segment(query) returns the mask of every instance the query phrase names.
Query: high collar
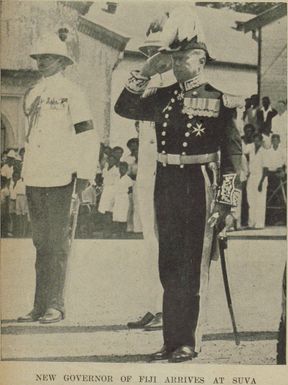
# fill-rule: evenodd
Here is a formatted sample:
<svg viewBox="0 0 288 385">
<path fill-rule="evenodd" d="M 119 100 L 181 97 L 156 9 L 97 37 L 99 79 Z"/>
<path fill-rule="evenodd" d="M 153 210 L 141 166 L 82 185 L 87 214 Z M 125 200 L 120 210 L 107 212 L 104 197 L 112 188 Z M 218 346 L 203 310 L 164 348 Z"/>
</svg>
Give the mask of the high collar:
<svg viewBox="0 0 288 385">
<path fill-rule="evenodd" d="M 186 92 L 198 87 L 205 83 L 204 73 L 201 73 L 190 79 L 183 82 L 179 82 L 180 87 L 182 90 L 182 91 Z"/>
<path fill-rule="evenodd" d="M 44 77 L 44 76 L 41 78 L 42 82 L 47 84 L 48 83 L 57 82 L 64 77 L 63 71 L 60 71 L 55 74 L 48 77 Z"/>
</svg>

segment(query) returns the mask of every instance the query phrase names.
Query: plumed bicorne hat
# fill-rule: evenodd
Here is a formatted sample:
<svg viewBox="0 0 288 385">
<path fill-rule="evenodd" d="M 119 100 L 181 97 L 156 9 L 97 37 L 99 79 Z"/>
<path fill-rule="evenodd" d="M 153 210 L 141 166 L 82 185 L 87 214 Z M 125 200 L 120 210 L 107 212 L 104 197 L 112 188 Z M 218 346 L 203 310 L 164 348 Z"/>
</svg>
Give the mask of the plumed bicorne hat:
<svg viewBox="0 0 288 385">
<path fill-rule="evenodd" d="M 181 7 L 177 7 L 171 11 L 168 18 L 163 27 L 161 34 L 161 40 L 164 44 L 159 48 L 159 52 L 168 53 L 193 49 L 200 49 L 206 52 L 207 61 L 211 61 L 215 60 L 209 54 L 205 41 L 205 37 L 200 20 L 197 15 L 196 8 L 192 6 L 185 6 Z"/>
</svg>

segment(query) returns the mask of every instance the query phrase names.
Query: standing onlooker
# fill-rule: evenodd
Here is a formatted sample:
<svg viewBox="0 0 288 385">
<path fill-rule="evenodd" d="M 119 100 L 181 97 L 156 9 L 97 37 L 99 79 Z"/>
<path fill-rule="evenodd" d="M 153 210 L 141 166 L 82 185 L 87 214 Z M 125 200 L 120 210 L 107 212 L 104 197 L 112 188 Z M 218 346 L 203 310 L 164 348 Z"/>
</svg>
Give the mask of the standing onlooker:
<svg viewBox="0 0 288 385">
<path fill-rule="evenodd" d="M 243 153 L 241 161 L 240 179 L 242 187 L 241 196 L 241 208 L 239 209 L 240 203 L 237 209 L 239 214 L 241 218 L 241 227 L 248 227 L 248 211 L 249 209 L 247 197 L 247 186 L 248 168 L 248 164 L 247 159 L 245 155 L 247 146 L 249 151 L 249 145 L 254 142 L 255 127 L 251 124 L 246 124 L 244 127 L 244 135 L 241 137 L 242 141 L 242 149 Z M 240 221 L 238 221 L 238 227 Z"/>
<path fill-rule="evenodd" d="M 250 101 L 248 104 L 247 109 L 245 112 L 244 121 L 244 123 L 253 125 L 257 131 L 258 129 L 257 113 L 259 106 L 259 96 L 256 94 L 255 94 L 251 96 Z"/>
<path fill-rule="evenodd" d="M 117 165 L 118 161 L 112 154 L 108 159 L 108 160 L 102 172 L 103 180 L 103 189 L 102 194 L 100 200 L 98 211 L 102 214 L 104 214 L 104 226 L 105 232 L 110 231 L 112 223 L 112 216 L 113 208 L 115 201 L 115 186 L 119 178 L 119 171 Z"/>
<path fill-rule="evenodd" d="M 267 172 L 268 178 L 267 201 L 267 208 L 271 209 L 267 211 L 266 220 L 267 224 L 271 225 L 279 223 L 285 223 L 286 217 L 286 188 L 283 183 L 286 177 L 285 168 L 286 170 L 286 152 L 281 145 L 280 140 L 280 136 L 277 134 L 273 134 L 271 140 L 272 144 L 271 148 L 267 152 Z M 284 209 L 278 210 L 280 209 L 273 210 L 268 206 L 274 206 Z"/>
<path fill-rule="evenodd" d="M 9 180 L 5 177 L 1 176 L 1 237 L 6 237 L 8 236 L 9 224 L 9 195 L 10 197 L 9 188 Z"/>
<path fill-rule="evenodd" d="M 242 141 L 242 145 L 243 151 L 247 144 L 251 144 L 253 141 L 254 136 L 255 132 L 255 127 L 251 124 L 246 124 L 244 127 L 243 132 L 244 130 L 244 135 L 241 137 Z"/>
<path fill-rule="evenodd" d="M 142 225 L 140 217 L 139 208 L 138 196 L 137 189 L 137 180 L 138 162 L 139 140 L 138 138 L 132 138 L 127 141 L 127 146 L 131 153 L 122 160 L 126 161 L 128 164 L 128 174 L 131 178 L 131 179 L 135 181 L 133 188 L 133 193 L 129 196 L 130 200 L 127 224 L 127 231 L 130 232 L 138 233 L 142 232 Z"/>
<path fill-rule="evenodd" d="M 249 175 L 247 183 L 247 196 L 249 207 L 249 219 L 248 221 L 249 227 L 257 229 L 264 228 L 265 224 L 266 201 L 267 183 L 267 178 L 264 170 L 266 166 L 267 160 L 267 150 L 263 146 L 263 138 L 261 134 L 254 134 L 254 143 L 247 145 L 245 155 L 249 156 L 248 157 L 249 165 Z"/>
<path fill-rule="evenodd" d="M 16 186 L 18 181 L 20 180 L 21 176 L 20 170 L 17 169 L 13 171 L 12 177 L 10 181 L 9 188 L 10 199 L 9 202 L 9 210 L 10 224 L 9 233 L 14 237 L 18 235 L 18 230 L 19 226 L 18 219 L 16 213 L 16 201 L 17 193 Z"/>
<path fill-rule="evenodd" d="M 262 99 L 262 106 L 257 112 L 257 122 L 259 127 L 259 131 L 263 136 L 263 143 L 266 148 L 269 148 L 271 140 L 271 134 L 272 120 L 277 113 L 275 109 L 271 107 L 271 103 L 269 97 L 265 96 Z"/>
<path fill-rule="evenodd" d="M 28 219 L 28 206 L 26 192 L 26 188 L 24 183 L 23 178 L 20 177 L 16 184 L 15 188 L 16 196 L 16 215 L 17 219 L 18 229 L 17 235 L 20 237 L 25 237 L 27 231 Z"/>
<path fill-rule="evenodd" d="M 6 162 L 5 163 L 1 168 L 1 176 L 8 178 L 6 179 L 11 179 L 12 177 L 13 172 L 15 163 L 15 159 L 16 155 L 14 150 L 10 150 L 7 154 Z"/>
<path fill-rule="evenodd" d="M 124 152 L 123 148 L 119 146 L 115 146 L 112 150 L 112 154 L 116 160 L 117 162 L 117 167 L 119 167 L 120 160 L 122 157 Z"/>
<path fill-rule="evenodd" d="M 281 144 L 282 148 L 286 151 L 287 149 L 287 104 L 284 100 L 279 100 L 276 107 L 278 114 L 273 118 L 272 123 L 272 130 L 273 134 L 277 134 L 280 136 Z"/>
<path fill-rule="evenodd" d="M 113 209 L 113 222 L 115 222 L 115 231 L 121 235 L 126 231 L 129 205 L 129 196 L 132 192 L 133 180 L 127 175 L 128 169 L 128 162 L 119 162 L 119 172 L 120 176 L 119 180 L 115 183 L 115 201 Z"/>
</svg>

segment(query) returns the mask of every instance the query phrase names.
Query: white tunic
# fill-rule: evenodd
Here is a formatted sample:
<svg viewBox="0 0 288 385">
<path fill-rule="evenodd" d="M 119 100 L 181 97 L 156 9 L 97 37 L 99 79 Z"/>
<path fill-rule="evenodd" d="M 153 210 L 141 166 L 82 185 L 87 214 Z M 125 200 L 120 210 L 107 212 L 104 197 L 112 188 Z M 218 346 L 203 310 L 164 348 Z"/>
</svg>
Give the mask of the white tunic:
<svg viewBox="0 0 288 385">
<path fill-rule="evenodd" d="M 287 111 L 284 112 L 284 113 L 280 115 L 278 113 L 272 120 L 272 130 L 273 134 L 278 134 L 280 137 L 281 144 L 283 148 L 287 151 Z"/>
<path fill-rule="evenodd" d="M 113 207 L 115 202 L 115 191 L 116 193 L 115 187 L 120 178 L 120 175 L 118 167 L 114 166 L 112 168 L 108 169 L 108 164 L 106 164 L 103 170 L 103 189 L 98 209 L 100 213 L 111 212 L 113 211 Z"/>
<path fill-rule="evenodd" d="M 267 151 L 267 161 L 266 163 L 269 171 L 275 171 L 279 168 L 284 167 L 282 166 L 286 165 L 286 155 L 281 145 L 280 144 L 276 150 L 273 147 L 273 146 L 268 150 Z"/>
<path fill-rule="evenodd" d="M 25 100 L 24 110 L 29 116 L 26 125 L 26 140 L 23 170 L 22 174 L 26 185 L 30 186 L 45 187 L 62 186 L 70 183 L 72 173 L 77 172 L 77 177 L 85 179 L 94 179 L 97 165 L 97 142 L 95 129 L 76 134 L 74 125 L 81 122 L 92 120 L 92 116 L 85 96 L 79 87 L 68 79 L 60 72 L 50 77 L 41 79 L 29 92 Z"/>
</svg>

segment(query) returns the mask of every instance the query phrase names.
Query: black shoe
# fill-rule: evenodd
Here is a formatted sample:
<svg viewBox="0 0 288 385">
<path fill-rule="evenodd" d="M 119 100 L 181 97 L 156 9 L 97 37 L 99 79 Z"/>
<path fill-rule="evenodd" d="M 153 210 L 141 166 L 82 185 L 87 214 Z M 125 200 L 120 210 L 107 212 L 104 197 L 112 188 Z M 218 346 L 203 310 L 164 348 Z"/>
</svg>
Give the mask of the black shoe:
<svg viewBox="0 0 288 385">
<path fill-rule="evenodd" d="M 193 348 L 190 346 L 181 346 L 172 353 L 170 358 L 169 361 L 169 362 L 173 363 L 177 363 L 186 361 L 191 360 L 197 356 L 197 353 L 195 353 Z"/>
<path fill-rule="evenodd" d="M 33 309 L 32 311 L 27 314 L 23 316 L 18 317 L 17 322 L 23 323 L 26 322 L 35 322 L 39 320 L 43 314 L 40 313 Z"/>
<path fill-rule="evenodd" d="M 44 316 L 39 319 L 39 322 L 42 324 L 46 324 L 55 323 L 60 321 L 64 319 L 63 314 L 62 312 L 58 310 L 53 308 L 49 308 L 45 313 Z"/>
<path fill-rule="evenodd" d="M 150 361 L 154 361 L 167 360 L 171 355 L 171 351 L 167 349 L 165 345 L 164 344 L 160 351 L 158 351 L 152 354 L 150 358 Z"/>
<path fill-rule="evenodd" d="M 147 331 L 162 330 L 163 326 L 163 320 L 162 313 L 160 312 L 158 313 L 157 313 L 153 319 L 145 326 L 144 330 Z"/>
<path fill-rule="evenodd" d="M 139 320 L 134 322 L 129 322 L 127 323 L 127 327 L 133 329 L 141 329 L 145 327 L 145 325 L 146 325 L 154 319 L 154 315 L 152 313 L 148 312 Z"/>
</svg>

